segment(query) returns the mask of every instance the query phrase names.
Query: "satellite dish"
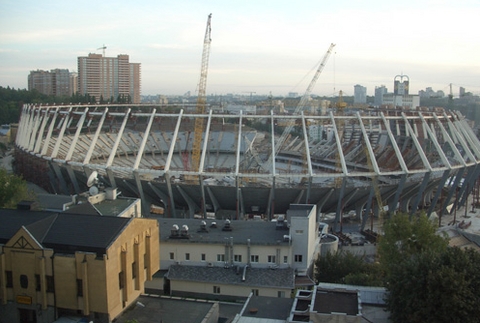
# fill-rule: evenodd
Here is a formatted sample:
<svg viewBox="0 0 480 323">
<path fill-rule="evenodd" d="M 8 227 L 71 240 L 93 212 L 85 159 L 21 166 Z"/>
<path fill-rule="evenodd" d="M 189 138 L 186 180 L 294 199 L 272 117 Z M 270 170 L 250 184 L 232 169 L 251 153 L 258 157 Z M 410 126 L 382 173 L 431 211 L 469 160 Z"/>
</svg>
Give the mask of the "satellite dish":
<svg viewBox="0 0 480 323">
<path fill-rule="evenodd" d="M 89 190 L 89 194 L 92 196 L 97 195 L 99 193 L 99 189 L 95 186 L 91 186 Z"/>
<path fill-rule="evenodd" d="M 97 178 L 98 174 L 97 171 L 93 171 L 89 177 L 88 176 L 87 185 L 88 187 L 92 187 L 93 185 L 97 183 L 98 179 Z"/>
</svg>

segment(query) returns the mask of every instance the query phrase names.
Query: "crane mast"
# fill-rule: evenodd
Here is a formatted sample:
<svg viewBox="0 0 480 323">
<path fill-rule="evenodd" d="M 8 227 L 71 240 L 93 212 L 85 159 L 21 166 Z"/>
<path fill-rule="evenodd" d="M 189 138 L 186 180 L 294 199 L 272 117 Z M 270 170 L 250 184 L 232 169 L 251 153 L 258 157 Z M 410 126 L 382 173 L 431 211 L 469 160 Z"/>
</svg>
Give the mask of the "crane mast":
<svg viewBox="0 0 480 323">
<path fill-rule="evenodd" d="M 312 91 L 320 75 L 323 70 L 330 55 L 335 45 L 336 44 L 331 43 L 330 47 L 325 54 L 314 76 L 307 89 L 302 97 L 293 114 L 294 115 L 298 115 L 304 109 Z M 290 119 L 280 138 L 278 140 L 275 146 L 275 150 L 272 149 L 272 152 L 268 161 L 265 168 L 267 170 L 272 166 L 273 159 L 280 151 L 294 127 L 294 123 L 293 119 Z"/>
<path fill-rule="evenodd" d="M 201 70 L 198 90 L 198 94 L 196 108 L 196 114 L 204 114 L 206 105 L 206 88 L 209 56 L 211 39 L 211 18 L 212 14 L 209 14 L 207 22 L 206 30 L 204 40 L 202 57 Z M 201 143 L 204 130 L 204 119 L 200 117 L 195 118 L 194 135 L 194 139 L 192 153 L 192 171 L 199 171 L 200 159 Z"/>
</svg>

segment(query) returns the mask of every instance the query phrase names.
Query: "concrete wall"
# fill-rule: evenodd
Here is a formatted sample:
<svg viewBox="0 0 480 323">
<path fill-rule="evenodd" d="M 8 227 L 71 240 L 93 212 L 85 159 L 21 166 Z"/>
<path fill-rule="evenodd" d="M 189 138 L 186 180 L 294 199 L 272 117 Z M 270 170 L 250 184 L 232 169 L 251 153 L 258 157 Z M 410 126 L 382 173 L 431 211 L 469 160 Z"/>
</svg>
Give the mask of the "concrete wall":
<svg viewBox="0 0 480 323">
<path fill-rule="evenodd" d="M 252 291 L 252 289 L 258 289 L 258 296 L 278 297 L 278 291 L 284 292 L 286 298 L 290 297 L 291 293 L 290 289 L 258 287 L 254 286 L 230 285 L 212 283 L 208 283 L 179 281 L 173 281 L 172 279 L 171 284 L 172 296 L 181 296 L 198 294 L 196 295 L 208 295 L 212 299 L 224 299 L 229 296 L 247 298 Z M 220 289 L 220 293 L 214 295 L 214 286 L 219 287 Z"/>
</svg>

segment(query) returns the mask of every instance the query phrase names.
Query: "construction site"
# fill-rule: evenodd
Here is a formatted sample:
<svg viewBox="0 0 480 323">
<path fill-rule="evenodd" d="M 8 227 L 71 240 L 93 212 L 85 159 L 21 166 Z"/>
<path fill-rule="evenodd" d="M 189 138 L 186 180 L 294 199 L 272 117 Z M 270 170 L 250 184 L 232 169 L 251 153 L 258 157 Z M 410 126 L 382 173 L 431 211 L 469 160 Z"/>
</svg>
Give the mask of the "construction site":
<svg viewBox="0 0 480 323">
<path fill-rule="evenodd" d="M 414 213 L 422 209 L 429 215 L 435 212 L 441 216 L 466 204 L 469 195 L 478 190 L 476 178 L 480 175 L 480 142 L 466 119 L 460 113 L 441 109 L 407 109 L 403 108 L 350 110 L 340 101 L 324 113 L 307 113 L 312 91 L 335 45 L 331 44 L 321 61 L 311 82 L 292 113 L 284 113 L 273 109 L 263 114 L 231 114 L 215 111 L 207 103 L 206 91 L 210 45 L 210 14 L 205 34 L 197 102 L 193 110 L 183 109 L 175 113 L 166 113 L 164 106 L 141 104 L 75 105 L 71 104 L 51 106 L 27 105 L 23 108 L 16 141 L 15 168 L 24 178 L 41 186 L 49 192 L 61 194 L 75 194 L 110 187 L 125 196 L 141 198 L 144 214 L 168 217 L 210 217 L 240 219 L 258 217 L 269 220 L 286 211 L 291 203 L 316 204 L 319 214 L 334 214 L 333 229 L 338 232 L 345 217 L 356 218 L 363 229 L 371 218 L 398 211 Z"/>
</svg>

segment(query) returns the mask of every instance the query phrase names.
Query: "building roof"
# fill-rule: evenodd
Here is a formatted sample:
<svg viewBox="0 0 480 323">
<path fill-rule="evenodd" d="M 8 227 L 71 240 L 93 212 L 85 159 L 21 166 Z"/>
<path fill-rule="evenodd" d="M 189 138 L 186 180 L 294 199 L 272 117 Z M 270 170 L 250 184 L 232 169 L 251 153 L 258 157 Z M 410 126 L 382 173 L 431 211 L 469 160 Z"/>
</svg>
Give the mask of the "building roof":
<svg viewBox="0 0 480 323">
<path fill-rule="evenodd" d="M 347 315 L 355 315 L 359 314 L 358 292 L 349 290 L 338 290 L 326 289 L 318 287 L 316 290 L 314 303 L 313 310 L 318 313 L 326 314 L 335 313 L 344 313 Z"/>
<path fill-rule="evenodd" d="M 260 318 L 274 320 L 280 320 L 281 322 L 285 322 L 289 316 L 294 300 L 293 298 L 270 297 L 256 296 L 251 296 L 248 300 L 244 307 L 244 310 L 241 317 Z M 241 322 L 249 322 L 248 318 L 247 320 L 238 321 Z"/>
<path fill-rule="evenodd" d="M 0 209 L 0 244 L 4 244 L 10 240 L 15 233 L 23 226 L 27 227 L 29 225 L 52 216 L 52 212 L 37 212 L 26 210 L 4 209 Z"/>
<path fill-rule="evenodd" d="M 254 268 L 248 267 L 245 276 L 245 281 L 242 280 L 244 266 L 217 267 L 181 265 L 171 265 L 167 275 L 167 279 L 174 280 L 211 283 L 235 285 L 244 285 L 252 287 L 273 288 L 283 288 L 292 289 L 295 287 L 294 272 L 293 268 L 278 268 L 274 269 L 264 268 Z"/>
<path fill-rule="evenodd" d="M 73 253 L 77 251 L 95 252 L 98 254 L 104 254 L 109 246 L 132 219 L 128 218 L 108 217 L 85 215 L 30 211 L 0 209 L 0 243 L 6 244 L 18 231 L 22 226 L 31 233 L 40 244 L 47 248 L 52 248 L 55 252 L 68 253 Z"/>
<path fill-rule="evenodd" d="M 64 252 L 79 250 L 105 253 L 110 244 L 117 238 L 120 232 L 124 229 L 131 218 L 106 217 L 102 216 L 77 215 L 59 214 L 42 242 L 46 246 Z"/>
<path fill-rule="evenodd" d="M 185 242 L 186 243 L 203 243 L 224 244 L 226 240 L 232 238 L 235 244 L 247 244 L 249 239 L 251 244 L 262 245 L 285 245 L 290 242 L 284 240 L 284 236 L 289 234 L 288 226 L 280 230 L 275 222 L 257 221 L 232 220 L 230 223 L 231 231 L 223 231 L 225 220 L 213 220 L 158 218 L 160 230 L 160 240 L 163 242 L 168 242 L 173 240 L 177 243 Z M 174 224 L 181 228 L 184 224 L 188 226 L 188 239 L 171 239 L 171 231 Z M 202 221 L 206 221 L 206 231 L 201 231 L 200 228 Z M 211 227 L 213 222 L 218 226 L 215 228 Z"/>
<path fill-rule="evenodd" d="M 142 295 L 137 300 L 137 305 L 129 308 L 114 320 L 118 323 L 127 323 L 134 319 L 140 322 L 156 322 L 195 323 L 199 323 L 204 322 L 206 316 L 211 311 L 214 304 L 213 302 L 173 299 L 162 297 L 157 297 Z"/>
</svg>

